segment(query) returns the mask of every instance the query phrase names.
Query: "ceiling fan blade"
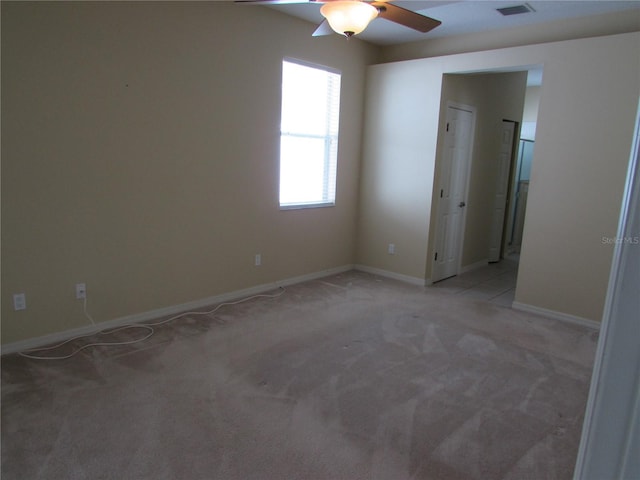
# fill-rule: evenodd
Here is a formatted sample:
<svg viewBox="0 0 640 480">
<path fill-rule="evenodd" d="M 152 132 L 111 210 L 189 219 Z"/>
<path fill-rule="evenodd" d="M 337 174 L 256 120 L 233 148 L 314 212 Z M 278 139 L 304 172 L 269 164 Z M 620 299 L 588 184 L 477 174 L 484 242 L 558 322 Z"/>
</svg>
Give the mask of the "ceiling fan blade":
<svg viewBox="0 0 640 480">
<path fill-rule="evenodd" d="M 313 33 L 312 36 L 316 37 L 319 36 L 325 36 L 330 35 L 335 33 L 331 27 L 328 21 L 325 19 L 316 29 Z"/>
<path fill-rule="evenodd" d="M 425 33 L 435 28 L 441 24 L 441 21 L 437 20 L 386 2 L 376 1 L 371 4 L 379 10 L 378 16 L 385 19 L 402 25 L 424 33 Z"/>
</svg>

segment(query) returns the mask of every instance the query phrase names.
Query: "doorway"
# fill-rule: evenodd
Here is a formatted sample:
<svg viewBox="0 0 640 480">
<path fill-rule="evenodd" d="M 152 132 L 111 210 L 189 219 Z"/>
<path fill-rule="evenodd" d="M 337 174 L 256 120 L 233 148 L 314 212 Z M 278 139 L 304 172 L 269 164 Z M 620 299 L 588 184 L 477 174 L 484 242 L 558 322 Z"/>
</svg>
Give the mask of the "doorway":
<svg viewBox="0 0 640 480">
<path fill-rule="evenodd" d="M 431 230 L 428 247 L 428 281 L 433 283 L 482 268 L 493 262 L 518 264 L 518 258 L 506 251 L 511 235 L 511 210 L 513 202 L 511 195 L 519 137 L 528 122 L 535 122 L 538 95 L 529 96 L 528 75 L 526 71 L 449 74 L 443 77 L 436 167 L 432 193 Z M 446 132 L 447 116 L 451 116 L 451 107 L 473 106 L 473 137 L 463 199 L 455 203 L 445 198 L 448 167 L 442 164 L 447 160 L 453 162 L 451 153 L 452 145 L 451 131 Z M 445 238 L 451 239 L 448 252 Z M 460 219 L 462 223 L 452 223 L 453 219 Z M 453 206 L 462 204 L 455 213 Z M 449 158 L 445 160 L 445 149 Z M 527 103 L 527 97 L 534 101 Z"/>
</svg>

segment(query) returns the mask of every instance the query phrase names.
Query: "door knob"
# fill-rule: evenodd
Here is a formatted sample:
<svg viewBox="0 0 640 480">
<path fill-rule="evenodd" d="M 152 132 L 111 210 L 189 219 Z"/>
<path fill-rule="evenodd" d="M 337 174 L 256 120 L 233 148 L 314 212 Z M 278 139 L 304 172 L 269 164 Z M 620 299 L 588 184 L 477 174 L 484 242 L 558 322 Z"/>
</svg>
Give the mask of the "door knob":
<svg viewBox="0 0 640 480">
<path fill-rule="evenodd" d="M 458 206 L 461 208 L 466 206 L 466 203 L 464 202 L 460 202 Z"/>
</svg>

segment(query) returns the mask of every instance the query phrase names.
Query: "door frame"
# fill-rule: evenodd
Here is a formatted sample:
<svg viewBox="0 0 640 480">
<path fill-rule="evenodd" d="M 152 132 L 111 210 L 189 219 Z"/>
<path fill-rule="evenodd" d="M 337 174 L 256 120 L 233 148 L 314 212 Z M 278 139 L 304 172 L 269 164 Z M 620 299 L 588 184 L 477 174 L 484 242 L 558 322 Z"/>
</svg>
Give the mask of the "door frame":
<svg viewBox="0 0 640 480">
<path fill-rule="evenodd" d="M 446 127 L 449 109 L 454 109 L 466 111 L 471 113 L 471 123 L 469 149 L 468 156 L 466 160 L 466 176 L 464 188 L 464 192 L 465 204 L 468 199 L 471 169 L 473 160 L 477 114 L 477 107 L 449 100 L 447 99 L 444 110 L 445 113 L 438 128 L 442 134 L 442 148 L 436 160 L 436 167 L 438 170 L 438 180 L 434 185 L 432 196 L 438 203 L 440 198 L 438 193 L 442 188 L 442 180 L 441 171 L 446 134 Z M 431 260 L 430 283 L 437 282 L 445 278 L 435 279 L 435 274 L 436 264 L 434 256 L 438 246 L 437 241 L 439 230 L 443 227 L 440 222 L 439 205 L 436 205 L 436 219 L 434 235 L 434 243 L 433 247 L 429 253 Z M 460 273 L 461 267 L 467 216 L 468 204 L 463 210 L 460 231 L 460 241 L 458 245 L 458 251 L 456 255 L 456 272 L 454 276 Z"/>
</svg>

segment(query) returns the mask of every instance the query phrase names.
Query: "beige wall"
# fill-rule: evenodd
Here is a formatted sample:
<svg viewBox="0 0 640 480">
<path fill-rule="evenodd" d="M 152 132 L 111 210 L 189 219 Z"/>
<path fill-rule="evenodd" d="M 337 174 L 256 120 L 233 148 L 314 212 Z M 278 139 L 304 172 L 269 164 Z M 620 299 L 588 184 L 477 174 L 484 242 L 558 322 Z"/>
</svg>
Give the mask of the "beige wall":
<svg viewBox="0 0 640 480">
<path fill-rule="evenodd" d="M 428 234 L 435 160 L 429 153 L 436 149 L 440 103 L 441 76 L 416 74 L 416 62 L 397 63 L 393 68 L 372 67 L 367 78 L 366 92 L 368 98 L 365 127 L 363 134 L 363 161 L 360 184 L 361 193 L 356 263 L 396 273 L 419 280 L 424 279 L 427 250 L 426 238 Z M 388 255 L 388 243 L 393 243 L 397 249 L 395 255 Z"/>
<path fill-rule="evenodd" d="M 537 122 L 541 87 L 539 86 L 530 86 L 526 88 L 524 110 L 522 116 L 523 122 Z"/>
<path fill-rule="evenodd" d="M 612 255 L 612 245 L 603 244 L 602 237 L 615 235 L 632 138 L 632 133 L 640 88 L 640 33 L 625 34 L 431 58 L 374 66 L 369 69 L 367 96 L 367 115 L 374 120 L 365 125 L 361 188 L 361 212 L 358 242 L 359 262 L 404 275 L 419 277 L 426 271 L 434 167 L 443 74 L 475 72 L 544 64 L 536 142 L 516 299 L 521 304 L 596 321 L 601 318 Z M 399 261 L 386 254 L 382 247 L 395 232 L 398 243 L 407 244 L 407 257 Z M 414 142 L 409 146 L 388 135 L 397 132 Z M 388 174 L 393 176 L 393 187 L 389 187 Z"/>
<path fill-rule="evenodd" d="M 462 267 L 473 265 L 488 259 L 494 198 L 496 189 L 497 163 L 500 152 L 503 119 L 521 122 L 526 84 L 526 72 L 465 75 L 444 75 L 442 88 L 438 146 L 436 150 L 436 172 L 438 172 L 444 138 L 447 102 L 453 102 L 474 107 L 476 111 L 475 133 L 472 152 L 471 168 L 468 185 L 466 215 L 461 262 Z M 432 220 L 429 238 L 429 246 L 433 246 L 433 236 L 436 228 L 437 188 L 435 188 L 431 208 L 431 216 Z M 434 251 L 430 247 L 427 258 L 426 277 L 430 276 Z M 440 175 L 436 174 L 435 184 L 438 185 Z"/>
<path fill-rule="evenodd" d="M 518 277 L 516 301 L 597 321 L 601 320 L 614 247 L 602 243 L 602 237 L 614 237 L 616 233 L 633 136 L 634 120 L 640 94 L 640 33 L 569 43 L 546 62 L 541 92 L 533 164 L 528 199 L 521 260 L 522 273 Z"/>
<path fill-rule="evenodd" d="M 377 49 L 357 40 L 346 41 L 338 36 L 311 38 L 312 25 L 267 9 L 208 3 L 2 3 L 2 343 L 8 343 L 86 325 L 81 303 L 75 299 L 74 284 L 87 283 L 90 311 L 98 322 L 187 302 L 256 285 L 353 263 L 365 65 L 374 61 Z M 299 211 L 278 210 L 278 166 L 281 60 L 285 55 L 337 68 L 343 71 L 342 103 L 336 207 Z M 14 313 L 11 303 L 15 292 L 26 292 L 28 310 Z M 262 253 L 263 266 L 253 267 L 253 254 Z"/>
</svg>

